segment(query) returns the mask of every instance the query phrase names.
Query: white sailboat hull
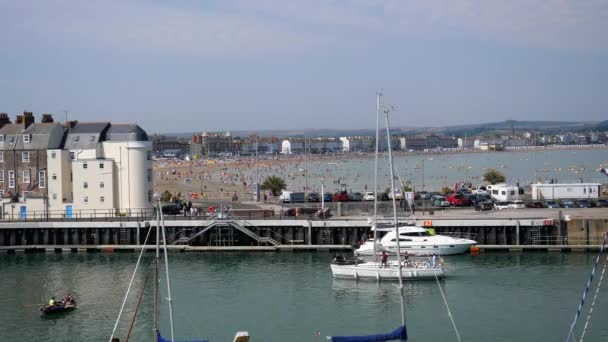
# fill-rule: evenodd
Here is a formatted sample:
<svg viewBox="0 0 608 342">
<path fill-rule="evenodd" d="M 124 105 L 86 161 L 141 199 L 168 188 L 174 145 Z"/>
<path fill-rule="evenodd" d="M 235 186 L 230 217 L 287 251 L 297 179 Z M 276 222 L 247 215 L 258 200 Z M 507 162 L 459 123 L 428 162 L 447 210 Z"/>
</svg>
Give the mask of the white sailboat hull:
<svg viewBox="0 0 608 342">
<path fill-rule="evenodd" d="M 399 278 L 399 267 L 395 265 L 390 265 L 387 267 L 381 267 L 379 263 L 362 263 L 364 264 L 352 265 L 339 265 L 331 264 L 332 275 L 336 278 L 361 279 L 392 280 Z M 402 274 L 403 280 L 419 280 L 441 278 L 446 276 L 442 267 L 402 267 Z"/>
</svg>

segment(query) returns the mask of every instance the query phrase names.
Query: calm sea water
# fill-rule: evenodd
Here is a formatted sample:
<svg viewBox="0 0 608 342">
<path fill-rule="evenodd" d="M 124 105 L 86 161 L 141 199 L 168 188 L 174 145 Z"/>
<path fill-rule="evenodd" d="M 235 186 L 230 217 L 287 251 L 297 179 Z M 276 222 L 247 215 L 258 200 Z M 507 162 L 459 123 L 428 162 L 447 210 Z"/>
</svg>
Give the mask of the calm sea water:
<svg viewBox="0 0 608 342">
<path fill-rule="evenodd" d="M 207 338 L 213 341 L 231 341 L 236 331 L 248 330 L 255 341 L 324 341 L 327 335 L 387 332 L 398 326 L 400 319 L 398 293 L 393 283 L 359 282 L 332 279 L 328 263 L 330 255 L 322 253 L 258 253 L 252 254 L 219 253 L 215 254 L 170 254 L 176 338 Z M 595 257 L 591 254 L 509 254 L 490 253 L 477 256 L 464 255 L 446 258 L 449 277 L 441 283 L 457 325 L 464 341 L 557 341 L 565 339 Z M 135 254 L 22 254 L 0 256 L 0 268 L 2 272 L 0 304 L 0 341 L 108 341 L 137 257 Z M 407 322 L 411 341 L 456 341 L 455 336 L 436 282 L 405 283 Z M 51 295 L 60 296 L 70 289 L 81 305 L 76 311 L 53 319 L 41 318 L 37 305 Z M 607 341 L 608 291 L 604 285 L 598 297 L 585 341 Z M 131 337 L 131 341 L 151 341 L 152 297 L 149 287 L 144 293 L 142 306 Z M 147 254 L 145 270 L 137 275 L 133 298 L 129 301 L 119 331 L 123 341 L 151 257 Z M 164 335 L 168 336 L 168 313 L 164 306 L 160 316 Z M 575 331 L 580 335 L 582 324 Z"/>
<path fill-rule="evenodd" d="M 482 176 L 487 168 L 494 168 L 504 173 L 510 183 L 530 184 L 536 179 L 548 180 L 552 178 L 561 182 L 579 182 L 581 177 L 588 182 L 605 182 L 607 178 L 596 170 L 601 166 L 608 166 L 608 149 L 560 150 L 545 151 L 441 154 L 435 155 L 399 155 L 395 157 L 395 165 L 398 175 L 404 182 L 409 181 L 418 189 L 439 190 L 443 186 L 447 186 L 466 179 L 474 184 L 482 184 Z M 307 181 L 310 188 L 319 191 L 323 181 L 326 191 L 333 191 L 343 185 L 355 191 L 364 191 L 367 185 L 369 192 L 373 190 L 374 158 L 359 158 L 355 157 L 334 162 L 322 161 L 310 161 L 306 163 L 302 160 L 287 166 L 266 165 L 258 170 L 260 180 L 269 175 L 279 175 L 286 179 L 290 189 L 300 191 Z M 389 186 L 390 179 L 387 157 L 383 156 L 379 161 L 379 187 L 382 191 Z M 255 173 L 254 169 L 245 171 L 251 183 Z M 308 181 L 304 175 L 304 169 L 308 168 Z"/>
</svg>

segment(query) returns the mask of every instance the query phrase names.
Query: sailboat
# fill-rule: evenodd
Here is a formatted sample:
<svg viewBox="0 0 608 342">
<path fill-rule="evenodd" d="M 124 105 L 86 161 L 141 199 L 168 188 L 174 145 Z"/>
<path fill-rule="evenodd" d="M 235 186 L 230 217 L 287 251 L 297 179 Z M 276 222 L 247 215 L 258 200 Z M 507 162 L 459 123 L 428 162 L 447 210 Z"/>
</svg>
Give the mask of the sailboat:
<svg viewBox="0 0 608 342">
<path fill-rule="evenodd" d="M 337 336 L 329 337 L 327 338 L 333 342 L 371 342 L 375 341 L 379 342 L 384 341 L 392 341 L 396 340 L 403 341 L 407 341 L 407 331 L 405 323 L 405 304 L 403 290 L 403 269 L 405 268 L 400 265 L 396 267 L 397 271 L 397 278 L 399 281 L 398 287 L 400 295 L 401 325 L 392 332 L 385 334 L 378 334 L 363 336 Z M 395 197 L 394 170 L 390 140 L 389 110 L 385 110 L 388 147 L 389 164 L 390 168 L 392 198 L 393 214 L 395 234 L 398 234 L 398 230 L 397 209 Z M 396 252 L 397 254 L 397 260 L 401 260 L 401 253 L 399 245 L 397 244 Z M 379 105 L 381 93 L 378 93 L 378 112 L 379 110 Z M 377 127 L 379 120 L 377 115 Z"/>
<path fill-rule="evenodd" d="M 155 257 L 151 266 L 151 272 L 153 269 L 153 294 L 154 298 L 153 323 L 153 335 L 151 336 L 155 342 L 175 342 L 175 334 L 173 320 L 173 311 L 169 270 L 167 246 L 166 233 L 163 214 L 161 209 L 162 207 L 160 197 L 155 208 L 156 214 L 156 240 Z M 169 315 L 170 339 L 163 337 L 159 328 L 159 305 L 158 301 L 159 297 L 159 275 L 161 234 L 162 232 L 162 240 L 167 291 L 167 295 L 166 299 L 168 304 Z M 110 338 L 110 342 L 120 342 L 120 338 L 116 337 L 116 332 L 137 272 L 139 268 L 152 229 L 149 229 L 147 234 L 130 281 L 127 291 L 124 298 Z M 148 279 L 149 272 L 144 282 L 133 318 L 125 340 L 128 341 L 141 303 L 141 298 Z M 234 342 L 249 342 L 249 332 L 239 332 L 235 335 Z M 191 341 L 180 341 L 183 342 L 209 342 L 201 340 L 193 340 Z"/>
</svg>

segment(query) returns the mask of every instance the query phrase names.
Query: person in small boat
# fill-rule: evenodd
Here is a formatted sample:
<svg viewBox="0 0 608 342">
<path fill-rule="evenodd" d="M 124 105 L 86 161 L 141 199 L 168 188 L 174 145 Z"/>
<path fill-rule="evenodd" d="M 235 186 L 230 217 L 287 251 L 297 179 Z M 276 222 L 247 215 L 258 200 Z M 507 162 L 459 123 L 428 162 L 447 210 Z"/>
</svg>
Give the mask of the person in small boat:
<svg viewBox="0 0 608 342">
<path fill-rule="evenodd" d="M 51 297 L 51 298 L 48 303 L 48 306 L 55 306 L 55 297 Z"/>
<path fill-rule="evenodd" d="M 63 304 L 67 306 L 68 305 L 73 305 L 74 303 L 74 299 L 70 293 L 69 293 L 64 297 L 63 302 Z"/>
<path fill-rule="evenodd" d="M 382 253 L 381 262 L 381 266 L 387 267 L 388 266 L 387 264 L 388 256 L 386 252 L 384 250 Z"/>
</svg>

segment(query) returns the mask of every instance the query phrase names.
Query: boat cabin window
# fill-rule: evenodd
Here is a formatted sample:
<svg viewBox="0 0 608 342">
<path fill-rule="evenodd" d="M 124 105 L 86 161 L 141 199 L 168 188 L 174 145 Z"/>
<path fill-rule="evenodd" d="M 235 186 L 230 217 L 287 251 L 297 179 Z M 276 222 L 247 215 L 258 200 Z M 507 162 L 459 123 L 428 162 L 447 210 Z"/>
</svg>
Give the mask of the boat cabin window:
<svg viewBox="0 0 608 342">
<path fill-rule="evenodd" d="M 410 242 L 413 240 L 409 239 L 400 238 L 399 241 L 402 242 Z M 391 239 L 392 242 L 396 241 L 396 239 Z"/>
<path fill-rule="evenodd" d="M 400 233 L 400 236 L 430 236 L 430 233 L 427 231 L 423 231 L 425 232 L 414 232 L 404 233 Z"/>
</svg>

